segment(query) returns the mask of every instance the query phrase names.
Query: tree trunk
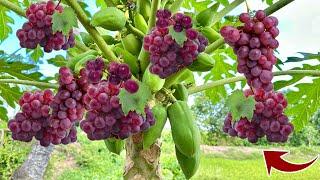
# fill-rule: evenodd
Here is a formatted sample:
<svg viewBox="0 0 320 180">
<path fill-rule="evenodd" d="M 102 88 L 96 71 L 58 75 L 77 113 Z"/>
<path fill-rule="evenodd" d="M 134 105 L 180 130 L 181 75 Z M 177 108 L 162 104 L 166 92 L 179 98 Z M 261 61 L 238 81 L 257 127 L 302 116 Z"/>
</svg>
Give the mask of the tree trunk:
<svg viewBox="0 0 320 180">
<path fill-rule="evenodd" d="M 133 136 L 127 139 L 126 144 L 126 162 L 124 175 L 124 179 L 135 180 L 139 180 L 162 179 L 161 176 L 161 170 L 159 162 L 161 150 L 161 143 L 159 140 L 148 149 L 147 150 L 143 150 L 142 135 L 141 133 L 138 134 Z"/>
<path fill-rule="evenodd" d="M 42 147 L 37 141 L 37 143 L 33 145 L 32 150 L 29 154 L 27 160 L 23 163 L 21 167 L 15 171 L 13 176 L 12 179 L 15 180 L 42 180 L 47 166 L 50 158 L 50 154 L 52 153 L 53 149 L 53 144 L 48 147 Z"/>
</svg>

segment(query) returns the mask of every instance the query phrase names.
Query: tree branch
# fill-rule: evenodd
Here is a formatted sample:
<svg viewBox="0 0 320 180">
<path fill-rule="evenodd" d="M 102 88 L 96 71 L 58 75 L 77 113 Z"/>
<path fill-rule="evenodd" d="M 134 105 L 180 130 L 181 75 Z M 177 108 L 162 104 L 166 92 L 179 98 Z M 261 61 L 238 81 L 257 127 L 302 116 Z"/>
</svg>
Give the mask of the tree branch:
<svg viewBox="0 0 320 180">
<path fill-rule="evenodd" d="M 212 24 L 213 25 L 218 22 L 219 22 L 221 18 L 222 18 L 226 15 L 231 11 L 234 9 L 239 5 L 245 1 L 246 0 L 236 0 L 234 1 L 219 12 L 215 15 L 213 19 Z"/>
<path fill-rule="evenodd" d="M 295 0 L 281 0 L 277 2 L 270 6 L 264 10 L 267 16 L 268 16 L 280 9 L 290 3 L 294 1 Z"/>
<path fill-rule="evenodd" d="M 57 84 L 48 83 L 33 81 L 26 80 L 10 79 L 0 79 L 0 84 L 14 84 L 29 85 L 38 87 L 49 88 L 56 89 L 60 86 Z"/>
<path fill-rule="evenodd" d="M 140 38 L 143 39 L 145 35 L 143 32 L 133 26 L 128 22 L 127 21 L 126 26 L 133 34 L 134 34 Z"/>
<path fill-rule="evenodd" d="M 74 9 L 75 13 L 76 13 L 79 20 L 88 32 L 92 37 L 101 51 L 102 51 L 103 55 L 111 61 L 119 61 L 117 57 L 115 55 L 111 50 L 102 37 L 96 29 L 96 28 L 91 25 L 90 22 L 90 21 L 81 7 L 77 2 L 77 0 L 66 0 L 67 4 Z"/>
<path fill-rule="evenodd" d="M 0 0 L 0 5 L 2 5 L 7 8 L 10 9 L 16 13 L 21 16 L 26 17 L 25 11 L 15 4 L 6 0 Z"/>
<path fill-rule="evenodd" d="M 209 83 L 204 84 L 199 86 L 194 87 L 190 87 L 188 90 L 189 94 L 193 94 L 199 92 L 215 87 L 220 86 L 227 84 L 245 80 L 247 79 L 243 76 L 238 76 L 236 77 L 235 77 L 219 80 Z M 276 76 L 287 75 L 302 74 L 308 76 L 320 76 L 320 70 L 286 70 L 288 71 L 283 71 L 273 72 L 273 75 Z"/>
</svg>

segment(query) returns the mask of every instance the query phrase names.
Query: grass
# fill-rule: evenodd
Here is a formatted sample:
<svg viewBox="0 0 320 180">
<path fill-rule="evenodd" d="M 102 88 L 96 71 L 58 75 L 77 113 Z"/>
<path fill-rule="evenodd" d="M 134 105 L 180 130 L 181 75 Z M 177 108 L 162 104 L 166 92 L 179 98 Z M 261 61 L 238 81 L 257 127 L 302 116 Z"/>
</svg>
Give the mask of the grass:
<svg viewBox="0 0 320 180">
<path fill-rule="evenodd" d="M 79 139 L 79 143 L 66 146 L 58 146 L 53 154 L 46 172 L 45 179 L 72 180 L 83 180 L 92 179 L 96 180 L 109 179 L 122 179 L 123 167 L 126 152 L 122 152 L 120 156 L 115 155 L 109 152 L 102 141 L 91 142 L 85 138 L 84 134 L 80 133 Z M 310 168 L 302 172 L 288 174 L 272 170 L 272 174 L 270 178 L 267 176 L 264 162 L 262 154 L 263 147 L 219 147 L 220 151 L 214 150 L 210 150 L 211 146 L 203 153 L 199 169 L 197 173 L 192 179 L 196 180 L 227 179 L 288 179 L 292 180 L 297 179 L 318 179 L 318 170 L 320 167 L 318 161 Z M 162 173 L 165 179 L 185 179 L 179 167 L 179 165 L 175 157 L 173 142 L 169 133 L 165 133 L 163 140 L 161 160 Z M 290 150 L 290 154 L 285 156 L 285 159 L 295 163 L 306 162 L 314 158 L 320 150 L 320 147 L 301 147 L 297 148 L 289 147 L 281 147 L 282 150 Z"/>
</svg>

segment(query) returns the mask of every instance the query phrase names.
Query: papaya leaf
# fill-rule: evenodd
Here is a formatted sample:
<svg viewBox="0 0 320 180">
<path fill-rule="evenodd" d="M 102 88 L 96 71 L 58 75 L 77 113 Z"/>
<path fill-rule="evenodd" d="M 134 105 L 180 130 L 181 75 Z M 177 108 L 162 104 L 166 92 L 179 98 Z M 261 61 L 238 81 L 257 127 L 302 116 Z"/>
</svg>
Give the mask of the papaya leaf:
<svg viewBox="0 0 320 180">
<path fill-rule="evenodd" d="M 40 46 L 38 45 L 36 49 L 31 50 L 28 52 L 31 52 L 30 56 L 33 61 L 37 63 L 41 57 L 42 58 L 44 55 L 44 53 Z"/>
<path fill-rule="evenodd" d="M 67 62 L 67 61 L 62 55 L 58 55 L 53 58 L 47 60 L 49 64 L 52 64 L 58 67 L 65 66 L 66 66 Z"/>
<path fill-rule="evenodd" d="M 300 62 L 302 61 L 315 59 L 320 60 L 320 52 L 316 53 L 318 54 L 309 53 L 299 52 L 303 57 L 302 58 L 298 57 L 288 57 L 286 61 L 285 62 L 285 63 L 290 62 Z"/>
<path fill-rule="evenodd" d="M 192 10 L 194 8 L 196 12 L 199 12 L 204 10 L 207 9 L 208 5 L 212 3 L 212 1 L 205 1 L 189 0 L 185 0 L 182 5 L 182 7 L 188 9 L 188 10 Z"/>
<path fill-rule="evenodd" d="M 278 90 L 285 87 L 292 85 L 296 83 L 305 77 L 307 76 L 303 74 L 295 74 L 290 76 L 293 77 L 289 80 L 281 80 L 274 82 L 274 87 L 277 91 Z M 297 67 L 290 70 L 301 70 L 305 69 L 312 70 L 316 70 L 320 69 L 320 65 L 313 66 L 308 64 L 304 64 L 302 68 L 301 67 Z"/>
<path fill-rule="evenodd" d="M 66 7 L 62 13 L 55 12 L 52 17 L 52 24 L 53 22 L 52 28 L 53 32 L 57 32 L 59 31 L 63 33 L 65 35 L 69 35 L 70 29 L 71 31 L 73 27 L 78 27 L 77 19 L 75 14 L 72 8 L 68 7 Z"/>
<path fill-rule="evenodd" d="M 8 38 L 9 34 L 12 33 L 12 29 L 9 25 L 14 23 L 14 21 L 8 14 L 9 11 L 3 6 L 0 6 L 0 43 L 7 38 Z"/>
<path fill-rule="evenodd" d="M 208 74 L 204 76 L 205 82 L 212 81 L 220 80 L 226 78 L 234 77 L 235 75 L 236 67 L 236 63 L 231 64 L 226 61 L 234 58 L 235 60 L 235 56 L 231 48 L 226 48 L 228 49 L 219 49 L 214 52 L 212 56 L 212 58 L 216 61 L 215 66 Z M 212 102 L 214 104 L 227 97 L 227 93 L 226 88 L 225 86 L 218 86 L 216 87 L 215 87 L 205 91 L 206 96 L 208 96 Z M 235 87 L 235 83 L 231 83 L 230 86 L 233 90 Z"/>
<path fill-rule="evenodd" d="M 241 118 L 243 118 L 252 119 L 254 110 L 255 108 L 255 101 L 253 97 L 252 96 L 246 97 L 245 97 L 243 92 L 240 90 L 236 90 L 229 96 L 226 102 L 227 107 L 229 108 L 231 113 L 234 120 L 238 120 Z"/>
<path fill-rule="evenodd" d="M 130 111 L 135 111 L 140 114 L 145 114 L 144 109 L 147 102 L 151 97 L 151 91 L 147 85 L 143 83 L 139 82 L 139 89 L 136 93 L 132 94 L 125 90 L 126 89 L 121 89 L 119 94 L 118 96 L 120 100 L 120 103 L 122 107 L 123 112 L 127 115 L 129 112 Z"/>
<path fill-rule="evenodd" d="M 173 29 L 172 25 L 170 28 L 169 26 L 169 33 L 172 37 L 177 43 L 178 44 L 181 46 L 183 46 L 184 43 L 187 39 L 186 35 L 185 30 L 181 31 L 182 32 L 177 32 Z"/>
<path fill-rule="evenodd" d="M 4 104 L 1 100 L 0 103 L 0 119 L 6 121 L 7 123 L 8 120 L 8 118 L 7 113 L 8 115 L 7 109 L 8 108 L 4 107 Z"/>
<path fill-rule="evenodd" d="M 298 91 L 292 91 L 288 92 L 287 97 L 287 99 L 289 103 L 289 105 L 285 111 L 288 116 L 293 118 L 292 122 L 294 126 L 296 131 L 299 131 L 303 129 L 303 128 L 308 122 L 313 115 L 320 107 L 320 78 L 318 78 L 313 80 L 313 83 L 302 83 L 295 86 L 300 90 Z"/>
</svg>

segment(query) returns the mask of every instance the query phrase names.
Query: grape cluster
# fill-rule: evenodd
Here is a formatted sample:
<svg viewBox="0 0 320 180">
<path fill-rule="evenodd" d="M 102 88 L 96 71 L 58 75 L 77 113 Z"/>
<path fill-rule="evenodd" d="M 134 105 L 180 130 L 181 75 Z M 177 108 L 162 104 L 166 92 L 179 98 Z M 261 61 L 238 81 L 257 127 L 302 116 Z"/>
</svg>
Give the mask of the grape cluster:
<svg viewBox="0 0 320 180">
<path fill-rule="evenodd" d="M 180 13 L 171 16 L 171 12 L 167 10 L 158 10 L 156 15 L 157 17 L 156 25 L 148 35 L 144 37 L 144 49 L 150 53 L 150 63 L 151 61 L 150 71 L 151 73 L 159 75 L 160 78 L 165 78 L 177 72 L 183 68 L 192 64 L 197 57 L 199 53 L 204 51 L 205 48 L 208 44 L 208 40 L 196 30 L 192 28 L 192 21 L 190 17 Z M 173 38 L 170 34 L 168 29 L 172 27 L 177 32 L 185 31 L 187 40 L 186 40 L 181 47 Z"/>
<path fill-rule="evenodd" d="M 76 141 L 76 133 L 74 133 L 75 129 L 71 131 L 75 123 L 81 120 L 83 116 L 85 110 L 82 104 L 82 100 L 83 92 L 80 86 L 78 85 L 77 80 L 73 75 L 70 69 L 66 67 L 61 67 L 59 71 L 59 82 L 60 86 L 56 95 L 55 96 L 53 101 L 50 106 L 52 109 L 52 113 L 50 119 L 50 128 L 44 132 L 45 141 L 40 141 L 41 144 L 45 146 L 51 143 L 56 145 L 61 143 L 66 144 Z"/>
<path fill-rule="evenodd" d="M 257 143 L 258 139 L 263 137 L 266 135 L 267 140 L 270 142 L 286 142 L 289 136 L 293 131 L 293 125 L 288 121 L 288 117 L 283 114 L 283 110 L 287 105 L 287 101 L 284 97 L 282 93 L 269 92 L 265 92 L 261 90 L 254 93 L 250 90 L 247 90 L 244 92 L 246 96 L 254 96 L 256 101 L 254 115 L 251 121 L 246 118 L 241 118 L 238 122 L 233 122 L 230 112 L 225 119 L 224 124 L 223 131 L 234 137 L 237 136 L 244 139 L 247 138 L 250 143 Z"/>
<path fill-rule="evenodd" d="M 80 70 L 80 75 L 77 80 L 78 85 L 80 86 L 84 93 L 85 92 L 86 92 L 90 84 L 96 84 L 100 82 L 103 76 L 104 71 L 105 69 L 105 65 L 104 60 L 100 57 L 99 57 L 94 60 L 91 60 L 86 63 L 85 67 Z"/>
<path fill-rule="evenodd" d="M 81 121 L 80 126 L 90 140 L 97 140 L 106 139 L 112 137 L 121 139 L 125 139 L 131 135 L 145 130 L 155 123 L 155 120 L 151 111 L 146 105 L 145 112 L 146 116 L 144 117 L 134 111 L 130 111 L 126 116 L 122 110 L 118 95 L 121 88 L 125 87 L 127 91 L 132 92 L 137 91 L 139 85 L 134 80 L 128 79 L 132 76 L 129 68 L 126 64 L 110 63 L 108 67 L 109 76 L 108 80 L 101 81 L 97 84 L 91 84 L 83 98 L 83 102 L 88 110 L 85 120 Z"/>
<path fill-rule="evenodd" d="M 20 42 L 20 46 L 23 48 L 34 49 L 39 45 L 44 48 L 44 52 L 50 52 L 53 50 L 58 50 L 63 49 L 65 50 L 75 45 L 75 38 L 71 29 L 68 36 L 63 35 L 62 32 L 53 33 L 52 28 L 52 16 L 55 12 L 59 12 L 59 13 L 63 12 L 63 7 L 59 5 L 57 7 L 53 1 L 47 1 L 49 2 L 44 2 L 33 4 L 27 9 L 26 13 L 27 19 L 28 17 L 28 22 L 24 23 L 21 30 L 20 28 L 16 33 L 16 34 Z"/>
<path fill-rule="evenodd" d="M 265 12 L 261 10 L 256 12 L 255 17 L 251 18 L 248 13 L 243 13 L 239 16 L 239 20 L 245 25 L 235 28 L 230 26 L 226 26 L 222 27 L 220 31 L 225 40 L 234 50 L 237 55 L 238 64 L 237 68 L 239 72 L 244 74 L 247 80 L 248 85 L 256 89 L 262 88 L 266 91 L 273 91 L 273 85 L 271 81 L 273 77 L 272 72 L 272 68 L 275 63 L 276 65 L 277 58 L 273 55 L 273 50 L 277 48 L 279 45 L 278 41 L 275 39 L 279 34 L 279 29 L 277 28 L 278 22 L 277 18 L 272 16 L 266 16 Z"/>
<path fill-rule="evenodd" d="M 35 91 L 34 93 L 29 92 L 25 92 L 19 101 L 19 105 L 21 106 L 21 112 L 17 113 L 13 119 L 8 122 L 8 127 L 12 133 L 12 139 L 27 142 L 31 141 L 34 136 L 39 140 L 41 140 L 40 136 L 42 131 L 49 126 L 50 108 L 50 104 L 53 100 L 54 97 L 52 91 L 48 90 L 42 91 L 44 92 L 39 91 Z"/>
</svg>

